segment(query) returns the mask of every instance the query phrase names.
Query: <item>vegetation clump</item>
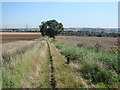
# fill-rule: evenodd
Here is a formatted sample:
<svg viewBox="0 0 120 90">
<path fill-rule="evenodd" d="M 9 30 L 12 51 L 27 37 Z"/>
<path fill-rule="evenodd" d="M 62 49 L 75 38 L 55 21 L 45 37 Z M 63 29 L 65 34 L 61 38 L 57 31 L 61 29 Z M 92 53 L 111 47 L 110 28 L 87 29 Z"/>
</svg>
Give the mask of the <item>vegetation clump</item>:
<svg viewBox="0 0 120 90">
<path fill-rule="evenodd" d="M 79 73 L 81 73 L 82 77 L 86 80 L 87 83 L 91 85 L 93 84 L 97 87 L 117 87 L 118 83 L 118 74 L 117 70 L 118 70 L 117 58 L 117 54 L 109 53 L 105 52 L 101 50 L 102 48 L 100 44 L 96 44 L 95 50 L 93 50 L 86 48 L 79 48 L 79 47 L 67 45 L 59 43 L 54 41 L 53 43 L 54 43 L 56 47 L 60 50 L 61 54 L 67 58 L 71 58 L 72 59 L 72 63 L 78 63 L 81 67 L 76 69 L 75 71 Z M 79 46 L 81 47 L 81 45 Z"/>
</svg>

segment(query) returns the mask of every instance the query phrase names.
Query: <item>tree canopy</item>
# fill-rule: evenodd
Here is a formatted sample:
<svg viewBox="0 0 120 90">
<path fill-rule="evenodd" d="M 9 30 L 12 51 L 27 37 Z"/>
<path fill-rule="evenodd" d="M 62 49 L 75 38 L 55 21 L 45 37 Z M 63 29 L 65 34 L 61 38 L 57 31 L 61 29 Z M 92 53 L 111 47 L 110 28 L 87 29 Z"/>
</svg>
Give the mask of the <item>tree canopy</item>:
<svg viewBox="0 0 120 90">
<path fill-rule="evenodd" d="M 39 25 L 41 34 L 44 36 L 55 37 L 55 35 L 59 34 L 64 31 L 63 24 L 58 22 L 55 20 L 51 20 L 47 21 L 41 22 L 41 25 Z"/>
</svg>

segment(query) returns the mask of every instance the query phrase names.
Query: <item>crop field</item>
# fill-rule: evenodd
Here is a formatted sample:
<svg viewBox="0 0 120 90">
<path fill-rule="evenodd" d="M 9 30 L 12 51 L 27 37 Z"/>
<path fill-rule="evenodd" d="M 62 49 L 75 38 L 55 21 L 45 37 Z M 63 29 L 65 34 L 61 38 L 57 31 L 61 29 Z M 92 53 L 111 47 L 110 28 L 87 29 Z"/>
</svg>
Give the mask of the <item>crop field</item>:
<svg viewBox="0 0 120 90">
<path fill-rule="evenodd" d="M 1 37 L 2 40 L 1 40 L 3 44 L 5 43 L 17 41 L 20 40 L 18 41 L 23 40 L 32 40 L 37 39 L 43 36 L 40 35 L 40 33 L 23 33 L 15 32 L 17 33 L 13 32 L 10 33 L 9 31 L 9 33 L 5 32 L 4 31 L 1 35 L 2 39 Z"/>
<path fill-rule="evenodd" d="M 119 76 L 118 71 L 120 71 L 118 67 L 118 60 L 117 51 L 119 50 L 117 46 L 117 38 L 99 37 L 86 37 L 64 36 L 57 36 L 55 39 L 47 37 L 42 37 L 38 34 L 32 34 L 32 36 L 29 32 L 29 34 L 14 34 L 12 37 L 12 34 L 4 34 L 3 37 L 2 51 L 2 88 L 118 88 L 119 81 L 118 78 Z"/>
<path fill-rule="evenodd" d="M 89 37 L 75 36 L 57 36 L 56 39 L 57 42 L 64 43 L 68 45 L 74 45 L 81 44 L 82 45 L 90 48 L 94 48 L 95 45 L 99 43 L 102 47 L 103 48 L 107 50 L 109 50 L 113 47 L 116 46 L 117 42 L 118 42 L 118 38 L 106 37 Z"/>
</svg>

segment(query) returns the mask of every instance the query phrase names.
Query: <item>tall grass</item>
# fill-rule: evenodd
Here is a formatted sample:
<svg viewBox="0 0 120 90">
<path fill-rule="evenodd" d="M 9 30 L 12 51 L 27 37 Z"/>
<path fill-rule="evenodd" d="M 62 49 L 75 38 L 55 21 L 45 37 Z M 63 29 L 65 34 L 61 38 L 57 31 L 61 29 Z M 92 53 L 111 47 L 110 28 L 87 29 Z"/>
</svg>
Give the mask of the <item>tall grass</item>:
<svg viewBox="0 0 120 90">
<path fill-rule="evenodd" d="M 16 54 L 12 54 L 12 56 L 8 54 L 8 56 L 11 58 L 6 58 L 5 56 L 4 61 L 2 68 L 2 76 L 3 80 L 2 80 L 3 82 L 2 87 L 5 88 L 20 88 L 20 83 L 24 76 L 25 76 L 26 72 L 29 72 L 31 66 L 34 60 L 38 57 L 40 48 L 44 45 L 41 43 L 40 45 L 40 42 L 35 43 L 34 45 L 26 47 L 28 49 L 22 50 L 21 49 L 18 55 L 18 53 Z M 11 62 L 6 62 L 9 61 Z"/>
<path fill-rule="evenodd" d="M 71 58 L 72 61 L 75 62 L 79 63 L 81 66 L 82 67 L 75 71 L 80 72 L 84 79 L 85 78 L 87 83 L 89 84 L 93 84 L 97 86 L 95 87 L 117 87 L 118 83 L 118 73 L 117 71 L 118 69 L 117 54 L 113 53 L 109 53 L 105 52 L 102 50 L 101 51 L 98 45 L 96 47 L 98 48 L 96 48 L 97 50 L 90 49 L 86 48 L 80 48 L 76 46 L 72 46 L 66 45 L 62 43 L 57 43 L 59 42 L 52 41 L 57 48 L 59 49 L 61 54 L 67 58 Z"/>
<path fill-rule="evenodd" d="M 32 88 L 50 88 L 49 75 L 50 74 L 49 67 L 49 62 L 47 52 L 47 45 L 45 44 L 40 50 L 39 56 L 38 56 L 36 60 L 33 61 L 35 62 L 33 62 L 29 72 L 27 72 L 21 83 L 21 87 Z"/>
</svg>

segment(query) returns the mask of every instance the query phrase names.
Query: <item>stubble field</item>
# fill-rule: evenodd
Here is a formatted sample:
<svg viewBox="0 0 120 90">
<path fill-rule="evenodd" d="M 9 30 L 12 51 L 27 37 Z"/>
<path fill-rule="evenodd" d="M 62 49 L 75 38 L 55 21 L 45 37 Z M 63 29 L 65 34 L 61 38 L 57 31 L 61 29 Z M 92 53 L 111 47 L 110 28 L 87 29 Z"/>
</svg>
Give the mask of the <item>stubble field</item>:
<svg viewBox="0 0 120 90">
<path fill-rule="evenodd" d="M 75 45 L 80 44 L 84 46 L 85 47 L 94 48 L 95 45 L 98 44 L 102 46 L 102 48 L 103 48 L 108 51 L 113 47 L 117 45 L 118 39 L 119 38 L 105 37 L 89 37 L 75 36 L 57 36 L 56 39 L 57 42 L 64 43 L 68 45 L 72 45 L 77 46 Z"/>
</svg>

